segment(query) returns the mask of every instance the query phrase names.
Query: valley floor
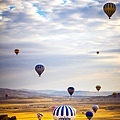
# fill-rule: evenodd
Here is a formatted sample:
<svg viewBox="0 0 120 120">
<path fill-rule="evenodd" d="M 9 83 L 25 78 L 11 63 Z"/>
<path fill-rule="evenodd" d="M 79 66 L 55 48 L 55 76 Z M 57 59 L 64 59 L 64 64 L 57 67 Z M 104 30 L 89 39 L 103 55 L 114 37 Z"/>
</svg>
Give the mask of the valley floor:
<svg viewBox="0 0 120 120">
<path fill-rule="evenodd" d="M 53 120 L 52 111 L 52 106 L 65 105 L 69 105 L 73 107 L 77 110 L 76 116 L 76 120 L 87 120 L 85 113 L 87 110 L 91 110 L 92 112 L 92 105 L 97 104 L 99 107 L 98 111 L 95 113 L 92 119 L 93 120 L 120 120 L 120 98 L 108 98 L 100 97 L 94 98 L 96 97 L 88 98 L 76 98 L 56 97 L 50 98 L 23 98 L 5 99 L 1 99 L 0 102 L 0 115 L 5 114 L 6 114 L 11 117 L 12 116 L 16 116 L 17 118 L 17 120 L 38 120 L 37 115 L 38 111 L 39 112 L 43 114 L 43 116 L 42 120 Z"/>
</svg>

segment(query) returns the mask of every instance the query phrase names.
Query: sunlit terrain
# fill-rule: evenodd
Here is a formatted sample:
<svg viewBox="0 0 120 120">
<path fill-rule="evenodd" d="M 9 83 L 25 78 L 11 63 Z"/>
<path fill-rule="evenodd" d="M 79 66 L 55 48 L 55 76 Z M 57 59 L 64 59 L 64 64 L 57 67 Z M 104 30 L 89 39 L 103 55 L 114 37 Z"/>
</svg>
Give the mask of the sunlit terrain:
<svg viewBox="0 0 120 120">
<path fill-rule="evenodd" d="M 99 107 L 98 111 L 95 113 L 92 119 L 93 120 L 119 120 L 120 118 L 120 97 L 115 97 L 117 98 L 111 97 L 103 97 L 81 98 L 77 98 L 71 97 L 73 98 L 63 97 L 53 97 L 49 98 L 45 97 L 47 98 L 26 98 L 2 99 L 0 102 L 0 115 L 4 114 L 8 114 L 8 116 L 16 116 L 17 118 L 17 120 L 38 120 L 37 115 L 38 111 L 39 112 L 43 114 L 43 120 L 53 120 L 52 112 L 52 108 L 51 107 L 55 105 L 57 106 L 60 105 L 68 105 L 72 106 L 77 109 L 76 120 L 87 120 L 85 113 L 87 110 L 91 110 L 92 112 L 92 106 L 93 104 L 97 104 Z"/>
</svg>

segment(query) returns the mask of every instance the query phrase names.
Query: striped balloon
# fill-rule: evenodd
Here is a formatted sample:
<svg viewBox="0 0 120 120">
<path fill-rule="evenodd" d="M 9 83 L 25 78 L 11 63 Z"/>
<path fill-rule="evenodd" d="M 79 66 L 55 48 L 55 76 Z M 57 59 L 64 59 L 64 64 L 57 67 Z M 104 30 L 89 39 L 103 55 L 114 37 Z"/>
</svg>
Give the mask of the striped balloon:
<svg viewBox="0 0 120 120">
<path fill-rule="evenodd" d="M 116 10 L 116 5 L 113 3 L 106 3 L 103 7 L 104 12 L 106 13 L 109 18 L 110 20 L 110 18 L 114 13 Z"/>
<path fill-rule="evenodd" d="M 67 120 L 65 118 L 70 118 L 70 120 L 74 120 L 75 119 L 75 115 L 76 115 L 76 109 L 71 107 L 71 106 L 68 106 L 68 105 L 62 105 L 55 108 L 55 110 L 53 111 L 53 117 L 54 117 L 54 120 L 61 119 L 61 120 Z M 64 119 L 63 119 L 64 118 Z"/>
</svg>

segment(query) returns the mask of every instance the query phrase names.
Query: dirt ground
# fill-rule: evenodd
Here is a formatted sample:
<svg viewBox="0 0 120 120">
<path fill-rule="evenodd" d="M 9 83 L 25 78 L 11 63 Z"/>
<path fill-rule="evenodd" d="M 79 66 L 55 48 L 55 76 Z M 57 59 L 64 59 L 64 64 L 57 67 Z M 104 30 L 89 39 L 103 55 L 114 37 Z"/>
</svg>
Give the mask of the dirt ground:
<svg viewBox="0 0 120 120">
<path fill-rule="evenodd" d="M 87 110 L 91 110 L 92 112 L 92 105 L 96 104 L 97 106 L 98 104 L 99 108 L 98 110 L 94 115 L 92 119 L 93 120 L 120 120 L 120 96 L 119 98 L 109 97 L 100 97 L 82 98 L 78 98 L 71 97 L 73 98 L 65 97 L 53 97 L 49 98 L 45 97 L 43 98 L 23 98 L 5 99 L 1 99 L 0 102 L 0 115 L 5 114 L 6 114 L 11 117 L 12 116 L 16 116 L 17 118 L 17 120 L 38 120 L 37 115 L 38 111 L 39 112 L 43 114 L 43 116 L 42 120 L 53 120 L 52 111 L 52 106 L 65 105 L 69 105 L 73 107 L 77 110 L 76 115 L 76 120 L 87 120 L 85 114 Z"/>
</svg>

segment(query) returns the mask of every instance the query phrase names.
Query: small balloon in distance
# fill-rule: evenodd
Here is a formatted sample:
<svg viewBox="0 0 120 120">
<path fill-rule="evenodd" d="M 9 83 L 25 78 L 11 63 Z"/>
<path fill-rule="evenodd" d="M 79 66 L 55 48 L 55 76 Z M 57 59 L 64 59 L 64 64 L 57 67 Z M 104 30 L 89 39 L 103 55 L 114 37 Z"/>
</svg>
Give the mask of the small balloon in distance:
<svg viewBox="0 0 120 120">
<path fill-rule="evenodd" d="M 99 91 L 101 88 L 101 86 L 99 85 L 96 86 L 97 91 Z"/>
<path fill-rule="evenodd" d="M 41 120 L 41 119 L 43 116 L 43 114 L 39 113 L 37 113 L 37 116 L 39 120 Z"/>
<path fill-rule="evenodd" d="M 93 105 L 92 108 L 92 110 L 96 113 L 99 108 L 99 106 L 97 105 Z"/>
<path fill-rule="evenodd" d="M 72 96 L 72 94 L 73 94 L 75 90 L 74 87 L 68 87 L 68 90 L 67 88 L 68 93 Z"/>
<path fill-rule="evenodd" d="M 113 95 L 115 97 L 117 97 L 118 93 L 117 92 L 113 92 L 112 96 Z"/>
<path fill-rule="evenodd" d="M 52 111 L 54 111 L 57 106 L 52 106 L 51 109 L 52 107 Z"/>
<path fill-rule="evenodd" d="M 5 94 L 6 99 L 8 96 L 8 94 Z"/>
<path fill-rule="evenodd" d="M 35 66 L 35 70 L 38 74 L 39 76 L 39 78 L 45 69 L 44 65 L 40 64 L 39 64 Z"/>
<path fill-rule="evenodd" d="M 20 51 L 19 49 L 15 49 L 14 51 L 17 56 Z"/>
<path fill-rule="evenodd" d="M 98 54 L 99 54 L 99 51 L 95 52 Z"/>
</svg>

